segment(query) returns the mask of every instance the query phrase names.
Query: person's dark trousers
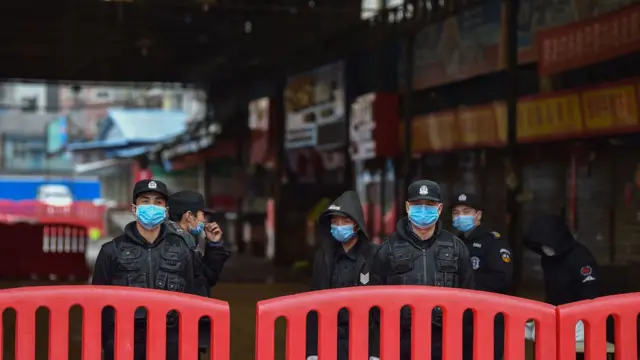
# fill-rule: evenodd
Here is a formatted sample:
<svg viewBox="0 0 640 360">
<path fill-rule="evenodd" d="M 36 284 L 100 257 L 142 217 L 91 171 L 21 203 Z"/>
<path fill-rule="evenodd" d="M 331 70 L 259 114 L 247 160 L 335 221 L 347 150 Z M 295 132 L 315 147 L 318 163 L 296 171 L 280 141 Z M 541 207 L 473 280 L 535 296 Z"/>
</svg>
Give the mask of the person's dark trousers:
<svg viewBox="0 0 640 360">
<path fill-rule="evenodd" d="M 431 356 L 432 360 L 442 360 L 442 327 L 436 325 L 432 325 Z M 411 331 L 402 331 L 401 336 L 401 349 L 400 360 L 422 360 L 420 359 L 411 359 Z M 469 327 L 465 327 L 463 334 L 463 349 L 463 360 L 473 360 L 473 352 L 472 341 L 466 340 L 469 331 Z"/>
<path fill-rule="evenodd" d="M 498 314 L 494 321 L 494 360 L 502 360 L 504 353 L 504 341 L 505 337 L 504 324 L 504 317 L 502 314 Z"/>
<path fill-rule="evenodd" d="M 146 322 L 142 321 L 136 321 L 134 332 L 134 360 L 147 360 L 146 351 Z M 178 360 L 179 355 L 178 351 L 179 351 L 177 326 L 167 328 L 166 356 L 166 360 Z M 103 340 L 103 360 L 112 360 L 115 358 L 114 353 L 114 337 L 113 324 L 108 324 L 103 329 L 102 342 Z M 150 360 L 157 360 L 155 359 L 147 359 Z"/>
</svg>

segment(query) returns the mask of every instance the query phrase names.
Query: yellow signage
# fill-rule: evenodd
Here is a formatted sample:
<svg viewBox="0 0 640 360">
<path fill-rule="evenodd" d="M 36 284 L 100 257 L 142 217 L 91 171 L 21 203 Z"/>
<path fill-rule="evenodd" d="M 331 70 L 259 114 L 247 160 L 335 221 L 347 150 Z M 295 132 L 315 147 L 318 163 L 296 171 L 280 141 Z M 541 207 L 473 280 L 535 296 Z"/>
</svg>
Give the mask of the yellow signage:
<svg viewBox="0 0 640 360">
<path fill-rule="evenodd" d="M 636 90 L 634 85 L 626 85 L 582 92 L 582 101 L 586 130 L 596 130 L 611 129 L 638 125 L 638 112 L 636 98 Z"/>
<path fill-rule="evenodd" d="M 583 126 L 582 122 L 580 98 L 579 94 L 575 94 L 548 98 L 519 101 L 518 109 L 517 136 L 519 140 L 537 140 L 543 138 L 553 138 L 566 136 L 568 134 L 576 134 L 582 132 Z"/>
</svg>

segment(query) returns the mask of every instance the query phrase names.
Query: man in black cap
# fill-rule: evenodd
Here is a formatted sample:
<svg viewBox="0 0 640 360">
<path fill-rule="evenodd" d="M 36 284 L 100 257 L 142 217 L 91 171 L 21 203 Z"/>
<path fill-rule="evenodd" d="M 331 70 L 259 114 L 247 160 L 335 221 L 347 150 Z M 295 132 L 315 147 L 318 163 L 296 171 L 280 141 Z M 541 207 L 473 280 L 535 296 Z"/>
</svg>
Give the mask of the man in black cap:
<svg viewBox="0 0 640 360">
<path fill-rule="evenodd" d="M 443 208 L 440 186 L 436 183 L 428 180 L 420 180 L 411 184 L 408 189 L 408 199 L 405 206 L 408 216 L 400 219 L 397 224 L 396 231 L 381 244 L 373 259 L 371 267 L 371 285 L 421 285 L 473 289 L 473 272 L 469 258 L 468 251 L 463 242 L 454 235 L 444 230 L 439 218 Z M 409 360 L 411 356 L 411 310 L 404 308 L 401 313 L 401 360 Z M 432 312 L 432 360 L 439 360 L 442 356 L 442 310 L 437 308 Z M 471 346 L 465 346 L 465 359 L 471 359 Z"/>
<path fill-rule="evenodd" d="M 228 259 L 230 254 L 224 247 L 222 241 L 222 231 L 216 222 L 206 223 L 206 215 L 214 213 L 211 209 L 206 208 L 204 198 L 200 193 L 193 191 L 181 191 L 170 195 L 168 200 L 169 214 L 169 221 L 166 222 L 174 231 L 187 233 L 189 234 L 188 241 L 190 247 L 203 257 L 204 269 L 204 275 L 208 283 L 202 294 L 204 296 L 209 296 L 210 288 L 214 286 L 218 280 L 224 264 Z"/>
<path fill-rule="evenodd" d="M 452 211 L 453 227 L 459 232 L 459 236 L 468 248 L 471 262 L 475 275 L 475 283 L 476 289 L 484 291 L 505 294 L 510 294 L 513 278 L 513 267 L 511 251 L 507 241 L 497 232 L 493 231 L 481 222 L 483 213 L 481 202 L 475 194 L 463 192 L 456 195 L 451 207 Z M 494 356 L 496 360 L 502 359 L 504 351 L 504 319 L 500 313 L 495 319 L 494 328 Z"/>
<path fill-rule="evenodd" d="M 187 235 L 188 244 L 198 255 L 202 256 L 204 281 L 199 285 L 198 293 L 202 296 L 209 297 L 213 286 L 218 282 L 222 269 L 230 254 L 224 247 L 222 241 L 222 231 L 216 222 L 206 223 L 206 216 L 214 212 L 205 206 L 204 198 L 200 193 L 193 191 L 181 191 L 170 195 L 168 200 L 169 216 L 167 223 L 174 231 Z M 210 346 L 210 321 L 207 317 L 200 320 L 199 333 L 199 347 L 201 352 L 205 352 Z"/>
<path fill-rule="evenodd" d="M 165 184 L 155 180 L 143 180 L 135 184 L 133 192 L 133 203 L 131 208 L 136 217 L 136 221 L 129 223 L 125 228 L 124 233 L 103 245 L 96 260 L 92 285 L 113 285 L 155 289 L 194 294 L 198 295 L 198 286 L 204 281 L 201 260 L 187 244 L 181 235 L 169 229 L 165 222 L 167 215 L 167 203 L 169 192 Z M 146 359 L 146 312 L 141 309 L 135 312 L 134 360 Z M 103 316 L 103 346 L 105 359 L 114 359 L 114 316 L 113 309 L 106 309 Z M 178 335 L 176 314 L 170 313 L 167 320 L 167 359 L 178 359 Z"/>
</svg>

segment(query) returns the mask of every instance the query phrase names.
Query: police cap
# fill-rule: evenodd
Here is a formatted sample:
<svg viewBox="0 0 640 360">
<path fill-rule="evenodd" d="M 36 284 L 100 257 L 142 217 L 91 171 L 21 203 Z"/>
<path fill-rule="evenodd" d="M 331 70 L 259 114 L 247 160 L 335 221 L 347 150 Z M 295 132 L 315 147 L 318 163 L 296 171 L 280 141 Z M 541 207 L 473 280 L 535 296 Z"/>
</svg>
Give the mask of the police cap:
<svg viewBox="0 0 640 360">
<path fill-rule="evenodd" d="M 437 183 L 429 180 L 421 180 L 413 182 L 409 185 L 408 190 L 407 198 L 410 202 L 414 201 L 425 200 L 440 202 L 442 202 L 441 189 Z"/>
<path fill-rule="evenodd" d="M 133 193 L 133 203 L 135 203 L 137 199 L 140 195 L 144 193 L 155 192 L 160 194 L 164 197 L 165 201 L 168 199 L 169 193 L 168 189 L 165 183 L 155 180 L 142 180 L 137 182 L 134 186 Z"/>
<path fill-rule="evenodd" d="M 451 205 L 451 209 L 452 208 L 459 205 L 463 205 L 467 206 L 476 210 L 482 210 L 482 203 L 479 197 L 473 193 L 463 192 L 460 193 L 456 194 Z"/>
<path fill-rule="evenodd" d="M 183 214 L 190 211 L 195 215 L 199 211 L 206 213 L 214 213 L 214 211 L 206 207 L 204 198 L 199 192 L 187 190 L 188 191 L 183 191 L 177 192 L 169 196 L 168 203 L 170 218 L 173 219 L 177 219 L 181 218 Z"/>
</svg>

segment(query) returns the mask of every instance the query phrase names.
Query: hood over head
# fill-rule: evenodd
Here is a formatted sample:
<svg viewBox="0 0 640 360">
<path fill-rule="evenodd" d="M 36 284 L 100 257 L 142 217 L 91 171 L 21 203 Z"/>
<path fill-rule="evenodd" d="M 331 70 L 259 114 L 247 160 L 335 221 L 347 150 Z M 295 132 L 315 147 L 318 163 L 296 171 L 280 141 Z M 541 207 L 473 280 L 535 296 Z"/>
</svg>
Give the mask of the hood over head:
<svg viewBox="0 0 640 360">
<path fill-rule="evenodd" d="M 331 220 L 331 216 L 335 215 L 346 216 L 352 219 L 357 224 L 358 232 L 357 232 L 359 240 L 370 240 L 366 232 L 366 227 L 363 210 L 358 196 L 355 191 L 350 190 L 345 192 L 335 200 L 320 216 L 318 221 L 320 232 L 333 240 L 333 238 L 330 233 Z"/>
<path fill-rule="evenodd" d="M 545 245 L 551 248 L 559 255 L 565 252 L 575 246 L 576 241 L 564 218 L 558 215 L 552 214 L 546 214 L 537 217 L 531 222 L 525 234 L 525 244 L 528 248 L 537 253 L 543 255 L 542 246 Z"/>
</svg>

